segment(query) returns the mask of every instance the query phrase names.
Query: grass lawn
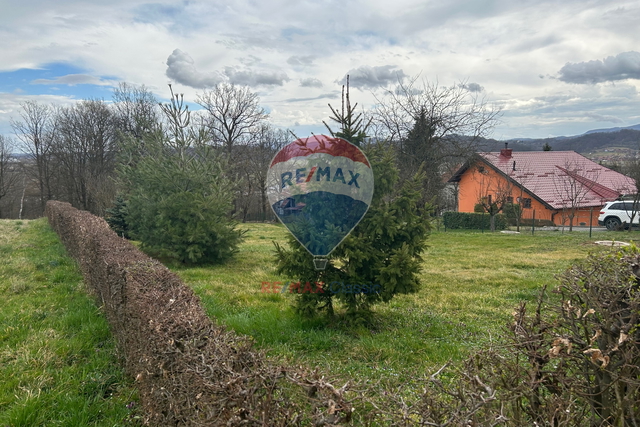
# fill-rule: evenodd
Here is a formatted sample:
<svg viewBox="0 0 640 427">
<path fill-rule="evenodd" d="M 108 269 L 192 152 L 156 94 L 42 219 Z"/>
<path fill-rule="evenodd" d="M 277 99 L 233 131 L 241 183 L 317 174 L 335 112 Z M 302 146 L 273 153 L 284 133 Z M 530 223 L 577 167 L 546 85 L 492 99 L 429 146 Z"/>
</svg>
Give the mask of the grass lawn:
<svg viewBox="0 0 640 427">
<path fill-rule="evenodd" d="M 92 299 L 86 294 L 80 273 L 74 261 L 68 257 L 56 234 L 51 230 L 44 218 L 34 221 L 18 221 L 0 220 L 0 292 L 2 299 L 0 306 L 0 427 L 37 426 L 108 426 L 137 425 L 134 407 L 137 397 L 132 382 L 126 379 L 117 360 L 115 345 L 106 321 Z"/>
<path fill-rule="evenodd" d="M 349 327 L 339 318 L 301 318 L 291 309 L 295 295 L 262 292 L 264 282 L 285 282 L 296 278 L 276 276 L 272 241 L 284 242 L 286 229 L 272 224 L 245 224 L 246 239 L 235 259 L 225 265 L 199 268 L 171 267 L 199 294 L 208 313 L 237 332 L 249 335 L 278 363 L 316 366 L 338 384 L 351 378 L 389 392 L 436 369 L 449 360 L 458 360 L 499 336 L 518 302 L 534 300 L 542 284 L 555 285 L 554 276 L 593 250 L 610 250 L 593 244 L 594 240 L 628 240 L 638 234 L 599 232 L 590 237 L 587 232 L 538 232 L 534 235 L 469 232 L 434 232 L 429 238 L 422 275 L 423 287 L 419 293 L 396 297 L 392 302 L 375 307 L 375 323 L 366 327 Z M 136 423 L 136 392 L 119 367 L 115 346 L 106 322 L 91 297 L 86 294 L 77 268 L 45 220 L 34 221 L 0 221 L 0 291 L 3 297 L 0 314 L 0 426 L 118 426 Z"/>
<path fill-rule="evenodd" d="M 270 357 L 286 364 L 305 364 L 318 367 L 325 373 L 344 380 L 351 378 L 379 384 L 380 388 L 392 389 L 439 367 L 450 360 L 459 360 L 473 350 L 496 339 L 510 319 L 512 311 L 520 301 L 533 301 L 542 285 L 555 285 L 554 276 L 593 250 L 610 250 L 593 244 L 595 240 L 626 239 L 636 234 L 604 232 L 594 232 L 592 239 L 587 232 L 537 231 L 535 235 L 461 231 L 433 232 L 428 241 L 429 247 L 424 256 L 423 287 L 417 294 L 398 296 L 391 303 L 375 306 L 376 322 L 366 328 L 347 327 L 339 318 L 302 319 L 292 309 L 293 295 L 261 292 L 263 282 L 286 282 L 296 278 L 276 276 L 274 269 L 273 240 L 283 242 L 286 231 L 283 227 L 271 224 L 242 224 L 248 231 L 237 257 L 226 265 L 200 268 L 172 267 L 200 296 L 208 313 L 237 332 L 252 336 L 260 347 L 266 350 Z"/>
</svg>

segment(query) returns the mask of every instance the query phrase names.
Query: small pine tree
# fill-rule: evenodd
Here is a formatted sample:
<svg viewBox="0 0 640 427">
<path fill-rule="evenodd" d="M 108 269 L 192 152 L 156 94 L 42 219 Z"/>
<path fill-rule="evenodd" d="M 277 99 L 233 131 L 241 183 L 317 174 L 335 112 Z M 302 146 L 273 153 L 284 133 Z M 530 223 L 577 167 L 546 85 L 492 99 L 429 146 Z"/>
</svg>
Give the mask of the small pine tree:
<svg viewBox="0 0 640 427">
<path fill-rule="evenodd" d="M 399 177 L 392 148 L 382 142 L 368 145 L 365 151 L 373 170 L 375 182 L 374 195 L 367 214 L 346 239 L 330 254 L 327 268 L 322 271 L 315 270 L 312 258 L 303 246 L 290 235 L 288 248 L 276 244 L 278 273 L 287 275 L 300 283 L 300 292 L 296 303 L 298 311 L 309 316 L 323 311 L 333 316 L 335 300 L 343 303 L 351 320 L 367 321 L 371 313 L 371 306 L 378 302 L 389 302 L 395 295 L 416 292 L 420 286 L 418 275 L 421 268 L 422 255 L 430 227 L 425 211 L 418 208 L 421 197 L 421 183 L 424 176 L 417 176 L 398 187 Z M 332 119 L 340 125 L 340 131 L 334 132 L 327 126 L 332 136 L 346 139 L 359 147 L 366 138 L 366 126 L 361 114 L 355 114 L 355 106 L 350 106 L 348 85 L 345 93 L 343 89 L 343 103 L 341 112 L 331 108 L 333 115 Z"/>
<path fill-rule="evenodd" d="M 438 202 L 442 191 L 445 185 L 440 172 L 442 161 L 440 152 L 440 144 L 435 136 L 435 127 L 427 118 L 426 110 L 421 110 L 414 120 L 414 126 L 408 133 L 406 138 L 403 142 L 399 155 L 399 163 L 405 172 L 401 178 L 406 179 L 411 179 L 417 172 L 424 171 L 423 187 L 424 202 Z"/>
<path fill-rule="evenodd" d="M 123 146 L 123 162 L 120 169 L 120 178 L 128 193 L 128 209 L 126 220 L 133 237 L 141 241 L 143 248 L 157 255 L 174 258 L 184 263 L 212 263 L 224 261 L 234 253 L 243 233 L 235 229 L 235 222 L 231 220 L 229 214 L 232 207 L 233 187 L 225 175 L 223 161 L 213 147 L 207 145 L 204 131 L 189 127 L 189 112 L 182 99 L 172 93 L 171 104 L 161 106 L 168 120 L 168 126 L 146 137 L 142 144 L 130 138 Z"/>
<path fill-rule="evenodd" d="M 110 208 L 105 210 L 106 214 L 105 219 L 109 226 L 113 230 L 120 236 L 128 239 L 130 238 L 128 225 L 126 220 L 127 214 L 127 201 L 122 194 L 118 193 L 114 201 L 114 205 Z"/>
</svg>

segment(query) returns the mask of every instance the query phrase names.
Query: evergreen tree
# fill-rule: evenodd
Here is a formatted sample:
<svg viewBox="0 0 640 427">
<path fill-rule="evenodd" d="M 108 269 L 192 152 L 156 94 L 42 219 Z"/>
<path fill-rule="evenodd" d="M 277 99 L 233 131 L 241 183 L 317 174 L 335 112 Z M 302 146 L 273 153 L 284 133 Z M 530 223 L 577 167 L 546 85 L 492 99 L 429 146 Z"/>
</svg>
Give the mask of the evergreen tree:
<svg viewBox="0 0 640 427">
<path fill-rule="evenodd" d="M 205 131 L 190 126 L 190 114 L 182 98 L 172 93 L 171 104 L 161 106 L 169 122 L 166 127 L 146 136 L 142 142 L 130 137 L 123 145 L 123 162 L 120 168 L 120 178 L 128 192 L 128 201 L 126 221 L 134 238 L 140 240 L 143 248 L 158 255 L 172 257 L 184 263 L 208 263 L 224 261 L 234 253 L 241 238 L 241 232 L 235 229 L 235 224 L 228 215 L 232 207 L 233 189 L 224 172 L 225 168 L 222 160 L 213 147 L 206 144 Z"/>
<path fill-rule="evenodd" d="M 128 239 L 130 238 L 129 229 L 126 219 L 127 215 L 127 201 L 122 194 L 118 193 L 114 201 L 114 205 L 112 207 L 105 210 L 105 219 L 109 226 L 113 230 L 120 236 Z"/>
<path fill-rule="evenodd" d="M 366 131 L 371 122 L 371 119 L 365 123 L 365 119 L 362 113 L 356 113 L 357 103 L 352 106 L 350 102 L 349 83 L 349 76 L 347 76 L 346 87 L 346 92 L 344 85 L 342 91 L 342 103 L 341 110 L 337 111 L 329 103 L 329 107 L 333 115 L 329 118 L 334 122 L 337 123 L 340 129 L 338 132 L 334 132 L 328 124 L 323 121 L 325 126 L 332 136 L 342 138 L 361 148 L 367 138 Z"/>
<path fill-rule="evenodd" d="M 398 187 L 399 177 L 392 149 L 385 143 L 376 143 L 366 146 L 365 151 L 373 170 L 375 181 L 374 196 L 366 215 L 347 238 L 330 254 L 327 268 L 322 271 L 315 270 L 312 258 L 303 246 L 290 235 L 287 248 L 276 244 L 278 271 L 296 280 L 289 290 L 298 288 L 297 308 L 301 313 L 310 315 L 323 311 L 332 316 L 336 299 L 344 304 L 351 319 L 356 321 L 368 319 L 372 305 L 378 302 L 389 302 L 395 295 L 416 292 L 420 285 L 418 276 L 421 267 L 422 255 L 430 227 L 424 210 L 417 208 L 421 198 L 421 182 L 425 176 L 419 174 Z M 341 128 L 336 132 L 327 127 L 333 136 L 349 139 L 353 144 L 361 146 L 366 137 L 366 126 L 361 114 L 355 114 L 355 106 L 350 106 L 348 85 L 340 112 L 332 108 L 333 119 Z"/>
<path fill-rule="evenodd" d="M 428 119 L 425 111 L 421 110 L 419 114 L 415 119 L 414 125 L 403 142 L 400 156 L 399 163 L 403 169 L 401 176 L 402 179 L 412 179 L 416 173 L 423 172 L 424 179 L 422 183 L 424 200 L 423 203 L 432 202 L 437 202 L 444 185 L 440 168 L 442 163 L 440 149 L 440 144 L 435 136 L 435 128 Z"/>
</svg>

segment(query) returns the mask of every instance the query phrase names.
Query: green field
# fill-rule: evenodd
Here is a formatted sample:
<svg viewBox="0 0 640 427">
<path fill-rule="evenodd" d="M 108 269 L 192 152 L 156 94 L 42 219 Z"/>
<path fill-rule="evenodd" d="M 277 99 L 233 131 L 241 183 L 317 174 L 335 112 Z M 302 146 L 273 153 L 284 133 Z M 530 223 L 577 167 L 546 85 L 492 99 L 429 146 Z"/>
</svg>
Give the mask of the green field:
<svg viewBox="0 0 640 427">
<path fill-rule="evenodd" d="M 278 364 L 316 367 L 339 385 L 349 378 L 378 391 L 394 391 L 403 386 L 409 391 L 414 380 L 434 371 L 449 360 L 458 361 L 474 350 L 497 342 L 519 301 L 533 301 L 542 285 L 555 286 L 554 276 L 591 251 L 610 250 L 593 244 L 594 240 L 630 240 L 637 233 L 596 232 L 591 239 L 588 232 L 543 232 L 515 234 L 468 232 L 433 232 L 429 239 L 422 274 L 423 288 L 418 294 L 398 296 L 391 303 L 375 306 L 375 322 L 365 327 L 351 327 L 342 317 L 306 319 L 298 316 L 292 309 L 294 294 L 263 292 L 263 282 L 286 282 L 294 278 L 275 275 L 273 241 L 284 242 L 287 230 L 274 224 L 244 224 L 246 239 L 235 259 L 224 265 L 198 268 L 171 266 L 200 296 L 207 311 L 215 319 L 242 334 L 248 334 Z M 84 288 L 77 267 L 42 218 L 36 221 L 0 221 L 0 289 L 3 295 L 0 328 L 0 426 L 118 426 L 138 423 L 137 398 L 131 381 L 125 377 L 119 366 L 116 349 L 105 320 Z"/>
<path fill-rule="evenodd" d="M 262 282 L 285 282 L 296 278 L 278 277 L 275 273 L 272 241 L 284 242 L 286 230 L 280 226 L 263 224 L 245 224 L 246 238 L 236 259 L 223 266 L 200 268 L 172 267 L 198 294 L 210 315 L 239 333 L 250 335 L 274 359 L 282 363 L 318 366 L 322 372 L 344 379 L 353 378 L 368 382 L 375 382 L 386 388 L 405 384 L 451 360 L 459 360 L 473 350 L 496 340 L 509 320 L 514 309 L 520 301 L 533 301 L 543 285 L 555 286 L 554 276 L 593 250 L 610 250 L 593 244 L 597 240 L 630 238 L 628 233 L 594 232 L 592 239 L 587 232 L 543 232 L 515 234 L 468 232 L 433 232 L 428 241 L 429 247 L 424 256 L 423 287 L 420 293 L 396 297 L 391 303 L 375 307 L 375 322 L 367 327 L 351 328 L 340 317 L 308 319 L 299 317 L 292 308 L 294 294 L 262 292 Z"/>
<path fill-rule="evenodd" d="M 107 426 L 138 425 L 136 411 L 137 396 L 131 381 L 124 376 L 117 357 L 114 341 L 110 334 L 107 323 L 92 299 L 87 295 L 75 262 L 66 255 L 64 248 L 44 219 L 33 221 L 16 221 L 0 220 L 0 329 L 0 427 L 70 426 Z"/>
</svg>

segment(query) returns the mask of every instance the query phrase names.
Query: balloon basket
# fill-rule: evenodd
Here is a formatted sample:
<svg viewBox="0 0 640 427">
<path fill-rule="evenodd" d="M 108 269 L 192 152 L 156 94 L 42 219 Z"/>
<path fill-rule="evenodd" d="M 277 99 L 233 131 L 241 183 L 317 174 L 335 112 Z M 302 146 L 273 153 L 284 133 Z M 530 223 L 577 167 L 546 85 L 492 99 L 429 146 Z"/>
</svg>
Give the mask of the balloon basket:
<svg viewBox="0 0 640 427">
<path fill-rule="evenodd" d="M 328 260 L 327 258 L 315 258 L 313 259 L 314 265 L 316 270 L 325 270 Z"/>
</svg>

